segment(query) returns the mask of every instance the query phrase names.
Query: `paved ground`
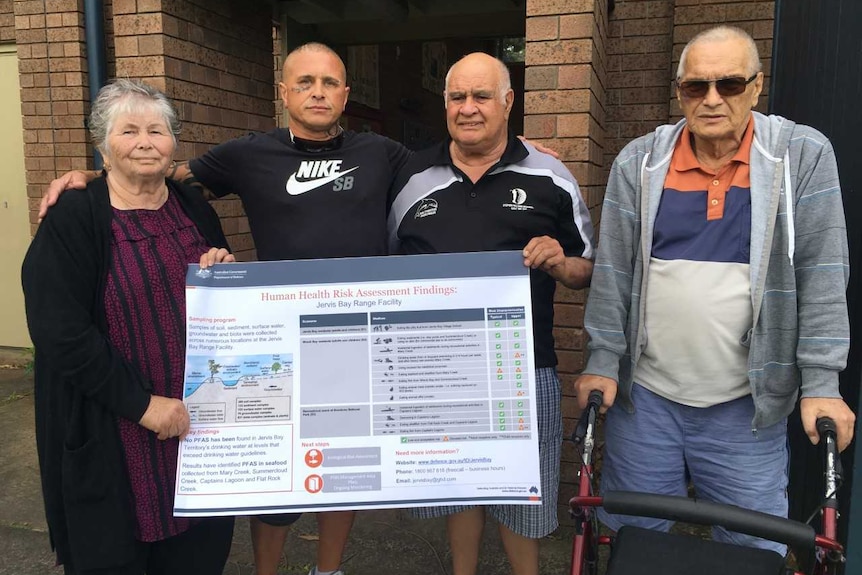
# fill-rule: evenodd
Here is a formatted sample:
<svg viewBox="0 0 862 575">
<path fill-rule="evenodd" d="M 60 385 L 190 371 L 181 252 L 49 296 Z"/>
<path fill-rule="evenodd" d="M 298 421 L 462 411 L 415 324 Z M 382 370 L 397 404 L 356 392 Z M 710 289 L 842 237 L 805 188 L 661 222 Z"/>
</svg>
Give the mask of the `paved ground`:
<svg viewBox="0 0 862 575">
<path fill-rule="evenodd" d="M 0 575 L 54 575 L 62 573 L 62 569 L 53 567 L 53 558 L 49 545 L 41 498 L 33 425 L 32 377 L 23 367 L 27 360 L 27 355 L 0 349 L 0 553 Z M 346 554 L 344 568 L 348 575 L 448 575 L 450 563 L 441 522 L 415 520 L 399 509 L 359 513 Z M 312 565 L 316 544 L 316 523 L 311 515 L 306 515 L 295 525 L 287 546 L 281 572 L 285 575 L 304 575 Z M 571 539 L 567 527 L 541 542 L 542 574 L 553 575 L 567 573 Z M 224 575 L 254 575 L 247 520 L 239 519 L 229 563 Z M 489 523 L 482 552 L 481 575 L 503 575 L 509 573 L 496 531 Z"/>
</svg>

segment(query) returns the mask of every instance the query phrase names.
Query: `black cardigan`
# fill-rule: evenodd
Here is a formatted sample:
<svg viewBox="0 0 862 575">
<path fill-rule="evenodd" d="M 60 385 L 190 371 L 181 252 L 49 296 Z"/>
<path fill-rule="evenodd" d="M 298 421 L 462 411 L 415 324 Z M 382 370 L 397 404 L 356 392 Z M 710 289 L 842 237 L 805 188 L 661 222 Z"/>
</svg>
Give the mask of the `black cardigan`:
<svg viewBox="0 0 862 575">
<path fill-rule="evenodd" d="M 51 542 L 60 563 L 72 562 L 76 569 L 106 568 L 127 563 L 135 558 L 135 518 L 116 419 L 117 415 L 138 422 L 148 406 L 152 385 L 108 343 L 104 301 L 104 293 L 110 257 L 112 211 L 105 178 L 97 178 L 84 190 L 67 190 L 41 224 L 23 262 L 22 277 L 28 326 L 35 349 L 35 386 L 36 436 L 44 501 Z M 168 181 L 168 188 L 210 246 L 228 247 L 215 211 L 196 190 Z"/>
</svg>

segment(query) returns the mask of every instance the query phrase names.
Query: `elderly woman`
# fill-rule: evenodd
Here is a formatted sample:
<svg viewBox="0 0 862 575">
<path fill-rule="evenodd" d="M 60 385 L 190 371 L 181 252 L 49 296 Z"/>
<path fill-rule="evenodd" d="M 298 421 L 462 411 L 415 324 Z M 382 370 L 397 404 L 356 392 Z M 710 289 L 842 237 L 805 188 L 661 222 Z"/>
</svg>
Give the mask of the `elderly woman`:
<svg viewBox="0 0 862 575">
<path fill-rule="evenodd" d="M 178 447 L 189 426 L 189 416 L 181 400 L 184 379 L 185 313 L 184 289 L 187 264 L 200 261 L 233 261 L 216 214 L 198 192 L 165 179 L 177 145 L 179 126 L 176 111 L 163 93 L 142 83 L 119 79 L 103 88 L 94 104 L 89 124 L 94 141 L 106 161 L 103 176 L 92 181 L 86 190 L 70 190 L 42 222 L 25 259 L 22 274 L 28 324 L 35 351 L 36 432 L 43 492 L 52 545 L 67 574 L 221 574 L 230 548 L 234 518 L 187 519 L 172 516 Z"/>
</svg>

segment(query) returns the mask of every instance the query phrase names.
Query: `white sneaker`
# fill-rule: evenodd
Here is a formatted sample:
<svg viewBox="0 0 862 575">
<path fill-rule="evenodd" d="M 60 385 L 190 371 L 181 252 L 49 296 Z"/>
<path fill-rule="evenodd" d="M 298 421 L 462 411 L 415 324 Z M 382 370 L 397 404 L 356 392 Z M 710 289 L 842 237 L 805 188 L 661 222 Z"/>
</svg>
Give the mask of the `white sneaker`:
<svg viewBox="0 0 862 575">
<path fill-rule="evenodd" d="M 308 575 L 318 575 L 318 572 L 316 567 L 314 567 L 309 573 Z M 333 575 L 345 575 L 343 571 L 339 569 L 339 570 L 336 571 L 331 574 Z"/>
</svg>

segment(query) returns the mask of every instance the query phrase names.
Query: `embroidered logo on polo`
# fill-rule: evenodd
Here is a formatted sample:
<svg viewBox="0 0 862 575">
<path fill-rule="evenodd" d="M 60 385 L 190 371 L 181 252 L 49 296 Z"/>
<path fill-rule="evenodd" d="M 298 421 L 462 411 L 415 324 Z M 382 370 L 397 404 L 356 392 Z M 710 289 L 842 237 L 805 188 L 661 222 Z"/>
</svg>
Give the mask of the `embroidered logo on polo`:
<svg viewBox="0 0 862 575">
<path fill-rule="evenodd" d="M 509 191 L 511 195 L 511 203 L 503 203 L 502 206 L 508 208 L 512 211 L 525 211 L 534 209 L 534 206 L 525 204 L 527 200 L 527 195 L 526 191 L 520 188 L 514 188 Z"/>
<path fill-rule="evenodd" d="M 358 166 L 341 171 L 342 160 L 303 160 L 295 173 L 291 174 L 286 183 L 286 190 L 289 195 L 297 196 L 313 190 L 334 181 L 333 191 L 350 190 L 353 186 L 353 176 L 346 176 L 358 168 Z"/>
<path fill-rule="evenodd" d="M 414 214 L 414 219 L 418 219 L 435 215 L 438 209 L 438 203 L 436 199 L 425 199 L 421 200 Z"/>
</svg>

